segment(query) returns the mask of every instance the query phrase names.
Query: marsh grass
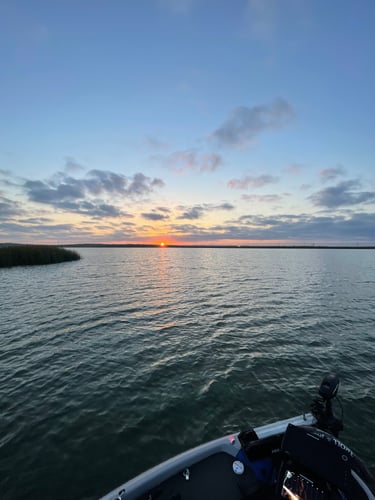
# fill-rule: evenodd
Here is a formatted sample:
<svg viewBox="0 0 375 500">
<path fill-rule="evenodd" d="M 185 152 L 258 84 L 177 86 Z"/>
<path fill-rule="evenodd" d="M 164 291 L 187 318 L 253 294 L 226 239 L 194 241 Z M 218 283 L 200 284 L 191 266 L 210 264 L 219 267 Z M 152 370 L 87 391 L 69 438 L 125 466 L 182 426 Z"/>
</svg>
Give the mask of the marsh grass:
<svg viewBox="0 0 375 500">
<path fill-rule="evenodd" d="M 69 261 L 78 260 L 81 258 L 77 252 L 59 247 L 48 245 L 13 245 L 0 248 L 0 267 L 26 266 L 35 265 L 42 265 L 58 263 Z"/>
</svg>

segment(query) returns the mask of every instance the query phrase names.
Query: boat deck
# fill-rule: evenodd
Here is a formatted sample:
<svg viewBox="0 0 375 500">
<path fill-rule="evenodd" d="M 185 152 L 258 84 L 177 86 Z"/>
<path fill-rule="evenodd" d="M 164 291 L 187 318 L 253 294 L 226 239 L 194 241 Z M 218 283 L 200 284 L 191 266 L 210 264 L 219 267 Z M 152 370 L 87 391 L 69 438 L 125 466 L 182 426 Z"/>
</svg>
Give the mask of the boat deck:
<svg viewBox="0 0 375 500">
<path fill-rule="evenodd" d="M 240 475 L 235 474 L 232 469 L 234 457 L 226 453 L 221 453 L 217 453 L 195 464 L 189 468 L 189 480 L 185 478 L 183 473 L 175 475 L 161 484 L 146 495 L 139 497 L 139 500 L 182 500 L 186 499 L 203 500 L 243 500 L 247 499 L 256 500 L 270 497 L 264 497 L 263 489 L 261 484 L 257 479 L 254 472 L 250 468 L 246 467 L 244 473 Z"/>
</svg>

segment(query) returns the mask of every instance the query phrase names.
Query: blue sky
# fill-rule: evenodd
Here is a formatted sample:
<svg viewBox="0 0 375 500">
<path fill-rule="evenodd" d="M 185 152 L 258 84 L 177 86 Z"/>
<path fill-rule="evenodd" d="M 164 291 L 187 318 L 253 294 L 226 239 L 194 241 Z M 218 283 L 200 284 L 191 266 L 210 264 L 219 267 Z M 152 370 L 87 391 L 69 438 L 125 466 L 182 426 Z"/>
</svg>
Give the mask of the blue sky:
<svg viewBox="0 0 375 500">
<path fill-rule="evenodd" d="M 296 0 L 65 0 L 58 2 L 34 0 L 1 0 L 0 13 L 0 242 L 90 243 L 95 242 L 141 243 L 146 242 L 238 244 L 375 244 L 375 188 L 374 165 L 375 135 L 375 5 L 372 0 L 335 2 Z"/>
</svg>

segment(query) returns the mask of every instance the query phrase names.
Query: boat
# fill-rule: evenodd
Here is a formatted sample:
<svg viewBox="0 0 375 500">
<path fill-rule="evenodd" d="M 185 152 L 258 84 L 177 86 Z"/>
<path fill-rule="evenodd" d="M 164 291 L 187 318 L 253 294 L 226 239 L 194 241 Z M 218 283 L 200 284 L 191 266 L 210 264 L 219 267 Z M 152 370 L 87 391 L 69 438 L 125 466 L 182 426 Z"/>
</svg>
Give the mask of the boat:
<svg viewBox="0 0 375 500">
<path fill-rule="evenodd" d="M 103 497 L 102 500 L 262 500 L 268 499 L 311 500 L 375 500 L 372 475 L 355 453 L 338 438 L 343 428 L 343 416 L 337 418 L 334 414 L 332 402 L 337 396 L 340 378 L 331 372 L 324 377 L 319 387 L 319 395 L 313 400 L 309 413 L 228 435 L 199 446 L 174 457 L 152 468 L 130 480 Z"/>
</svg>

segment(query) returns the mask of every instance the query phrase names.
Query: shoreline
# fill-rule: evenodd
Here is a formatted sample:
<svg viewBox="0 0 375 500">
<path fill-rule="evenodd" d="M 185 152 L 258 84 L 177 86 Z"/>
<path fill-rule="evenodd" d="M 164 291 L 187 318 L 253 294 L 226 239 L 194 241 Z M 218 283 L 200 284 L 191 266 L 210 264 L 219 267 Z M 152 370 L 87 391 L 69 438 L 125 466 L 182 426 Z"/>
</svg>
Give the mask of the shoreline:
<svg viewBox="0 0 375 500">
<path fill-rule="evenodd" d="M 375 250 L 375 246 L 369 245 L 358 246 L 350 245 L 343 246 L 339 245 L 263 245 L 202 245 L 166 244 L 162 246 L 159 244 L 67 244 L 65 245 L 58 245 L 63 247 L 70 248 L 214 248 L 251 249 L 356 249 L 361 250 L 359 249 Z"/>
</svg>

